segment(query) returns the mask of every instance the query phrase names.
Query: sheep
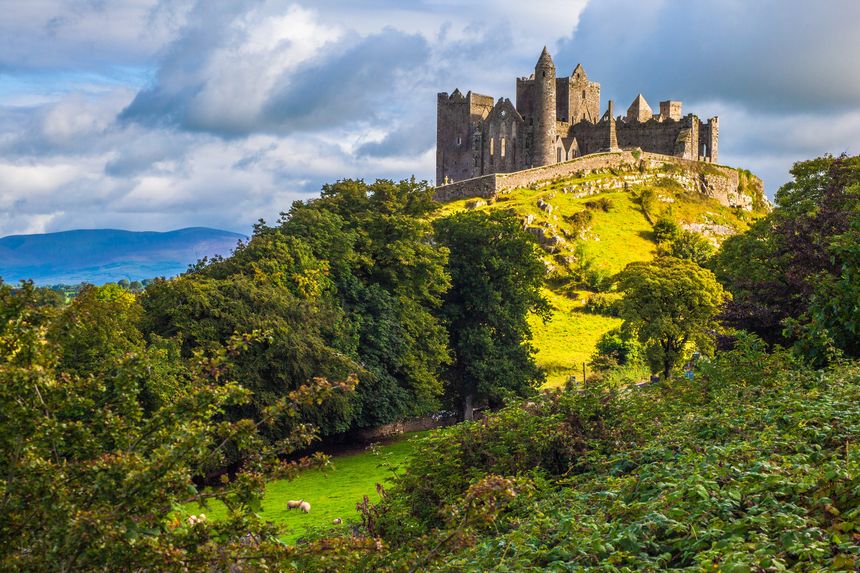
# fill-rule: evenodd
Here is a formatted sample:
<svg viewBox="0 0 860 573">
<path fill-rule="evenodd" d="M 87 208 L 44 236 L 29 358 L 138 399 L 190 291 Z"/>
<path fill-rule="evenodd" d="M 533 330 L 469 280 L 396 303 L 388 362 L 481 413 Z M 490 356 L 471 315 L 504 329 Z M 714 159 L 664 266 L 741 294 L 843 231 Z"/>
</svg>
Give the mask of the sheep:
<svg viewBox="0 0 860 573">
<path fill-rule="evenodd" d="M 299 509 L 306 514 L 310 512 L 311 508 L 311 505 L 307 502 L 306 501 L 302 501 L 299 506 Z"/>
<path fill-rule="evenodd" d="M 335 518 L 332 522 L 332 524 L 337 525 L 343 524 L 342 523 L 342 519 L 340 518 Z"/>
<path fill-rule="evenodd" d="M 288 510 L 300 508 L 300 507 L 303 502 L 303 500 L 288 500 L 287 503 L 287 508 Z"/>
<path fill-rule="evenodd" d="M 194 515 L 188 516 L 187 523 L 192 526 L 206 522 L 206 514 L 201 514 L 198 516 Z"/>
</svg>

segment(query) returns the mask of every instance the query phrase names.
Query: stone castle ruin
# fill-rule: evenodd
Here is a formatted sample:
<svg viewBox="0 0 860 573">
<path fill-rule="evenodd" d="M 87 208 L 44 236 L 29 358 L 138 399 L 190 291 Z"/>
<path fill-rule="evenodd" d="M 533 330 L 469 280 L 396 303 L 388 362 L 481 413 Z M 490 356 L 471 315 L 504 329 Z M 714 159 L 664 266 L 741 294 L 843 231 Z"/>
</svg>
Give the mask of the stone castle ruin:
<svg viewBox="0 0 860 573">
<path fill-rule="evenodd" d="M 623 116 L 615 117 L 613 101 L 609 101 L 607 111 L 600 116 L 600 84 L 589 80 L 582 66 L 577 64 L 570 77 L 556 77 L 556 67 L 545 47 L 531 77 L 518 78 L 516 84 L 516 106 L 507 98 L 494 99 L 471 91 L 464 95 L 456 89 L 450 96 L 444 92 L 437 95 L 437 186 L 497 173 L 508 173 L 560 163 L 595 153 L 638 148 L 645 152 L 694 161 L 716 162 L 718 146 L 718 118 L 714 117 L 703 123 L 693 114 L 682 116 L 681 101 L 662 101 L 656 115 L 640 93 Z"/>
</svg>

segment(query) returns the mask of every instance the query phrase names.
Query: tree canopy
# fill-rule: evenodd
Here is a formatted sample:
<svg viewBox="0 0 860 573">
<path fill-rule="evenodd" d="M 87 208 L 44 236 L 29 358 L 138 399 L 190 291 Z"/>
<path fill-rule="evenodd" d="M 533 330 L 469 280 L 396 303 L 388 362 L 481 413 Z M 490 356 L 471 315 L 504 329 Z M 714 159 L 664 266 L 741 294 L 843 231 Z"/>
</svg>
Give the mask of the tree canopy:
<svg viewBox="0 0 860 573">
<path fill-rule="evenodd" d="M 636 333 L 640 342 L 644 345 L 647 359 L 653 373 L 660 373 L 664 378 L 668 378 L 673 368 L 683 360 L 688 344 L 693 342 L 699 350 L 711 351 L 717 323 L 715 319 L 727 295 L 711 272 L 690 261 L 669 257 L 659 257 L 650 262 L 631 263 L 618 276 L 618 288 L 625 294 L 620 304 L 624 327 Z"/>
<path fill-rule="evenodd" d="M 794 179 L 779 189 L 775 196 L 776 206 L 770 214 L 755 223 L 748 232 L 727 239 L 711 265 L 719 279 L 734 296 L 727 306 L 724 318 L 729 325 L 755 332 L 771 343 L 793 343 L 801 330 L 785 328 L 787 319 L 806 321 L 805 315 L 821 280 L 830 283 L 845 272 L 845 265 L 850 263 L 849 253 L 838 246 L 857 220 L 860 203 L 860 156 L 823 157 L 796 163 L 790 172 Z"/>
<path fill-rule="evenodd" d="M 527 317 L 532 311 L 546 316 L 549 307 L 541 292 L 546 271 L 536 244 L 517 218 L 506 212 L 496 211 L 491 213 L 471 212 L 458 213 L 436 221 L 435 226 L 438 241 L 450 250 L 448 265 L 451 281 L 441 313 L 447 323 L 453 360 L 446 375 L 450 395 L 463 409 L 465 419 L 471 418 L 471 407 L 475 400 L 486 400 L 498 405 L 505 397 L 528 395 L 544 380 L 544 373 L 536 366 Z"/>
</svg>

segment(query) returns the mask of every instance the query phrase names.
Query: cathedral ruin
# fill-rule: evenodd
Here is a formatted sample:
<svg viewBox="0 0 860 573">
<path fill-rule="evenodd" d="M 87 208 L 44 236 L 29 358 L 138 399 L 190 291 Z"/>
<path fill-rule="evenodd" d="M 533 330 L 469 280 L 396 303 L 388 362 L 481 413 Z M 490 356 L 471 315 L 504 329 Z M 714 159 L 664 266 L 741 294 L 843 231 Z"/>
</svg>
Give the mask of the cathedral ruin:
<svg viewBox="0 0 860 573">
<path fill-rule="evenodd" d="M 556 77 L 556 67 L 545 47 L 531 76 L 518 78 L 516 84 L 516 106 L 507 98 L 497 99 L 469 91 L 465 96 L 457 89 L 450 95 L 444 92 L 437 95 L 437 186 L 496 173 L 506 173 L 558 163 L 600 152 L 639 148 L 644 151 L 683 159 L 716 162 L 718 146 L 718 118 L 714 117 L 703 123 L 693 114 L 682 116 L 681 101 L 662 101 L 656 115 L 640 93 L 623 116 L 615 117 L 613 102 L 609 100 L 607 111 L 600 115 L 600 84 L 589 80 L 582 66 L 578 64 L 569 77 Z"/>
</svg>

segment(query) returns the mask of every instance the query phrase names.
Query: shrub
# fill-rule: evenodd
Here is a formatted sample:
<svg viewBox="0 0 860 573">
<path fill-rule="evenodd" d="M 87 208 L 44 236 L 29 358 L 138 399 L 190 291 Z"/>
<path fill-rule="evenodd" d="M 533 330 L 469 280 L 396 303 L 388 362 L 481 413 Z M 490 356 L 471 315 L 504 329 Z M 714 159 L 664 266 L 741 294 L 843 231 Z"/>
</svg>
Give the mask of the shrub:
<svg viewBox="0 0 860 573">
<path fill-rule="evenodd" d="M 599 314 L 607 316 L 616 317 L 620 316 L 620 309 L 618 303 L 621 297 L 617 294 L 613 293 L 603 293 L 599 292 L 590 296 L 584 306 L 584 311 L 594 314 Z"/>
<path fill-rule="evenodd" d="M 585 274 L 585 285 L 590 290 L 597 293 L 606 292 L 611 288 L 613 280 L 613 274 L 606 268 L 598 266 L 592 266 Z"/>
<path fill-rule="evenodd" d="M 593 219 L 593 212 L 586 210 L 569 215 L 565 215 L 564 218 L 571 226 L 571 231 L 574 236 L 578 236 L 588 229 Z"/>
<path fill-rule="evenodd" d="M 665 253 L 673 257 L 681 259 L 689 260 L 701 266 L 705 266 L 715 253 L 715 248 L 706 238 L 697 233 L 691 231 L 681 230 L 674 237 Z"/>
<path fill-rule="evenodd" d="M 615 366 L 624 366 L 641 360 L 642 354 L 642 346 L 631 333 L 617 328 L 604 334 L 598 341 L 592 360 L 592 366 L 598 370 L 607 370 Z"/>
<path fill-rule="evenodd" d="M 653 229 L 655 240 L 658 244 L 668 243 L 673 241 L 680 234 L 680 229 L 675 222 L 667 218 L 661 218 L 654 224 Z"/>
<path fill-rule="evenodd" d="M 613 207 L 613 203 L 611 199 L 604 197 L 594 200 L 588 201 L 584 204 L 588 210 L 597 211 L 609 212 Z"/>
</svg>

